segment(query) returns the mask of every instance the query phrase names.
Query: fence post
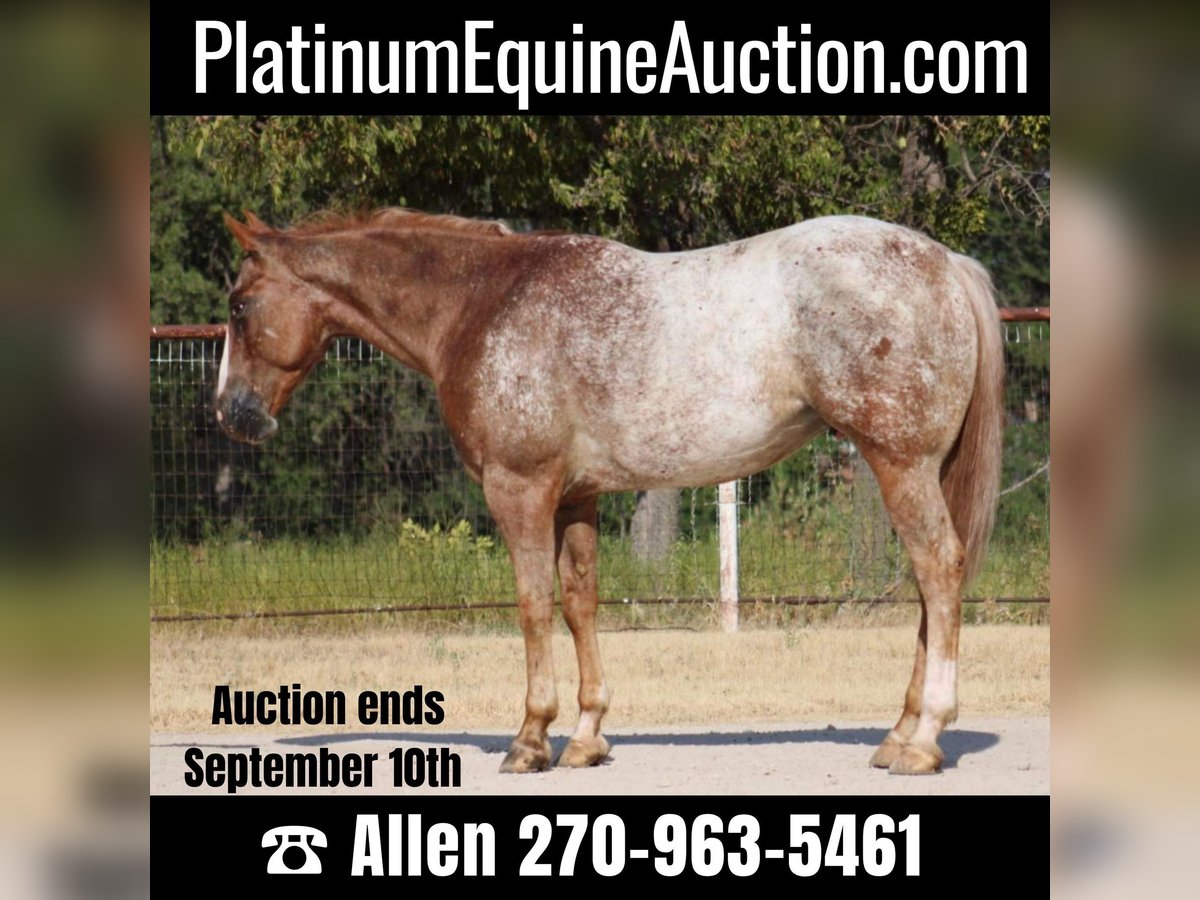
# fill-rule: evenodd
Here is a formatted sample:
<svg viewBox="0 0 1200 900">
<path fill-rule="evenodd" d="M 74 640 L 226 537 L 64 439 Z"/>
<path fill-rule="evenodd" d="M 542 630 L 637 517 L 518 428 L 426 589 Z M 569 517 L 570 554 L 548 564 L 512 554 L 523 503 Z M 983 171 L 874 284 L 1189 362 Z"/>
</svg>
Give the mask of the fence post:
<svg viewBox="0 0 1200 900">
<path fill-rule="evenodd" d="M 720 483 L 718 490 L 719 579 L 720 610 L 722 629 L 727 632 L 737 632 L 739 624 L 738 602 L 739 598 L 738 577 L 739 573 L 738 552 L 738 481 Z"/>
</svg>

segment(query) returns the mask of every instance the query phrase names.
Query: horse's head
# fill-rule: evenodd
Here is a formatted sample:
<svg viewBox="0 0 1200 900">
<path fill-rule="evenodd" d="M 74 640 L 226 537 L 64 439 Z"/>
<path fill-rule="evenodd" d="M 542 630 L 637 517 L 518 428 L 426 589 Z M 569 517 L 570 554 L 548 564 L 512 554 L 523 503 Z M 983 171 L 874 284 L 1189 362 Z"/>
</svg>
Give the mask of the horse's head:
<svg viewBox="0 0 1200 900">
<path fill-rule="evenodd" d="M 227 215 L 226 223 L 245 252 L 239 275 L 229 297 L 230 312 L 215 401 L 216 419 L 232 438 L 255 443 L 265 440 L 277 430 L 276 415 L 312 367 L 322 358 L 329 339 L 322 312 L 329 299 L 323 290 L 300 277 L 295 270 L 296 254 L 288 249 L 286 237 L 247 213 L 246 225 Z"/>
</svg>

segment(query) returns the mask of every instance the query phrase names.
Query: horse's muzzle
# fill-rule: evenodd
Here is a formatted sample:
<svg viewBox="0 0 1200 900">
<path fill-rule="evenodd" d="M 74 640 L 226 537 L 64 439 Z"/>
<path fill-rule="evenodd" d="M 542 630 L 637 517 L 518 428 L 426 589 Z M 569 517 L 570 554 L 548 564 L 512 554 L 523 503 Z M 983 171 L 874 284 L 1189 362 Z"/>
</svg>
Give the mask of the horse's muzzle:
<svg viewBox="0 0 1200 900">
<path fill-rule="evenodd" d="M 278 423 L 254 394 L 245 390 L 233 390 L 216 397 L 216 418 L 226 433 L 235 440 L 251 443 L 260 443 L 273 435 L 278 429 Z"/>
</svg>

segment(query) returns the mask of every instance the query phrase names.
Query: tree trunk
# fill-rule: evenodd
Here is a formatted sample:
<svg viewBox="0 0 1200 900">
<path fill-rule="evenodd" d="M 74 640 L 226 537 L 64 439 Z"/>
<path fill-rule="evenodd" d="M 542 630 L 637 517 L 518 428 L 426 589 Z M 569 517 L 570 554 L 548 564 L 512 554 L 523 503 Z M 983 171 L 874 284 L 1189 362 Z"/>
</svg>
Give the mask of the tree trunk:
<svg viewBox="0 0 1200 900">
<path fill-rule="evenodd" d="M 679 490 L 670 489 L 637 492 L 635 509 L 631 522 L 630 530 L 634 556 L 640 560 L 660 560 L 667 556 L 678 536 Z"/>
<path fill-rule="evenodd" d="M 912 126 L 905 136 L 905 146 L 901 156 L 901 178 L 906 190 L 911 194 L 924 193 L 932 193 L 942 190 L 946 183 L 944 168 L 944 149 L 939 148 L 936 139 L 936 132 L 928 121 L 918 119 L 912 122 Z"/>
</svg>

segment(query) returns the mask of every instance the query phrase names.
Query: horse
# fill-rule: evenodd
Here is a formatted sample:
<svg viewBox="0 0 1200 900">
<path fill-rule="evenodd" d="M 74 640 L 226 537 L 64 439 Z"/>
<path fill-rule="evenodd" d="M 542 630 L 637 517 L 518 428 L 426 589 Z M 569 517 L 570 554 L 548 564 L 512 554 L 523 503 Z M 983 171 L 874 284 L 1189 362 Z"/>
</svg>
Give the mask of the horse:
<svg viewBox="0 0 1200 900">
<path fill-rule="evenodd" d="M 651 253 L 600 237 L 566 233 L 518 233 L 499 222 L 387 209 L 359 216 L 323 216 L 280 231 L 247 212 L 244 223 L 226 214 L 226 224 L 245 253 L 229 299 L 228 327 L 214 404 L 218 423 L 235 439 L 258 443 L 273 434 L 281 407 L 338 336 L 358 336 L 432 379 L 457 455 L 482 492 L 512 558 L 528 670 L 524 719 L 501 765 L 501 772 L 535 772 L 552 765 L 547 729 L 558 710 L 551 645 L 555 576 L 579 663 L 578 723 L 556 765 L 578 767 L 600 764 L 611 751 L 600 725 L 610 703 L 597 638 L 597 497 L 606 492 L 702 486 L 741 478 L 771 466 L 829 428 L 853 440 L 877 479 L 893 527 L 906 550 L 922 603 L 915 660 L 900 716 L 869 761 L 896 774 L 936 773 L 944 761 L 937 737 L 957 717 L 957 666 L 962 590 L 981 563 L 993 523 L 999 483 L 1004 371 L 999 318 L 990 277 L 981 264 L 905 227 L 857 216 L 825 216 L 727 244 L 684 252 Z"/>
</svg>

